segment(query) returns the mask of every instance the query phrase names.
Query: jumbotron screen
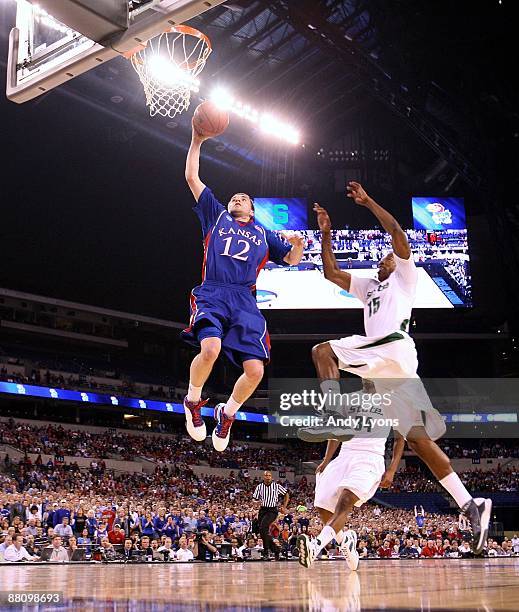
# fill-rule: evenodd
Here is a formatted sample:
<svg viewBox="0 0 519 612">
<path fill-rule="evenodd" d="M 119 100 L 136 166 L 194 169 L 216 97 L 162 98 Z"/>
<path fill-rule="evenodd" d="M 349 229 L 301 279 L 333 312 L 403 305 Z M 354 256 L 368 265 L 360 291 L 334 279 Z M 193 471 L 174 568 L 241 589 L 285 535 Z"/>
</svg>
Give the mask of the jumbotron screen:
<svg viewBox="0 0 519 612">
<path fill-rule="evenodd" d="M 417 197 L 412 197 L 414 228 L 405 231 L 419 272 L 415 308 L 455 308 L 472 306 L 471 276 L 464 203 L 463 198 Z M 260 309 L 349 309 L 362 308 L 360 301 L 352 295 L 324 278 L 321 254 L 321 234 L 319 230 L 307 229 L 308 202 L 301 198 L 255 198 L 256 217 L 268 228 L 278 232 L 296 230 L 305 237 L 305 248 L 302 262 L 297 266 L 285 267 L 269 262 L 259 275 L 257 285 L 257 301 Z M 377 262 L 392 249 L 390 236 L 379 229 L 337 229 L 332 232 L 333 249 L 340 268 L 363 277 L 375 277 L 377 273 Z"/>
</svg>

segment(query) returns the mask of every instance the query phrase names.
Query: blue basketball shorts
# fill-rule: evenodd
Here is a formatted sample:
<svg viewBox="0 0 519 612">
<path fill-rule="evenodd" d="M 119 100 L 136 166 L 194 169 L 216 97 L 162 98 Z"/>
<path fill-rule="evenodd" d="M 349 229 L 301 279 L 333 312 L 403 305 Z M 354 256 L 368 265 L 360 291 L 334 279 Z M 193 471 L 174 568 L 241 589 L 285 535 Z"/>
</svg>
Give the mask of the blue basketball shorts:
<svg viewBox="0 0 519 612">
<path fill-rule="evenodd" d="M 222 349 L 227 357 L 236 365 L 241 367 L 243 362 L 250 359 L 258 359 L 268 363 L 270 356 L 270 341 L 265 319 L 258 308 L 255 297 L 249 288 L 210 281 L 205 281 L 202 285 L 195 287 L 191 293 L 191 314 L 189 327 L 181 332 L 181 337 L 187 342 L 195 346 L 199 346 L 202 339 L 209 337 L 219 337 L 222 342 Z"/>
</svg>

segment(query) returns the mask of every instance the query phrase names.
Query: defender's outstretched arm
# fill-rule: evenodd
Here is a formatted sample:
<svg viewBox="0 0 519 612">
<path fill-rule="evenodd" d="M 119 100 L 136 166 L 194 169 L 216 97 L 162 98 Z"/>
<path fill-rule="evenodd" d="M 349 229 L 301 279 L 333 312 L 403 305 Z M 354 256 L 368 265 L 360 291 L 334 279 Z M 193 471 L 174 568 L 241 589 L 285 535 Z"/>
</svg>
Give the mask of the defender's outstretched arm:
<svg viewBox="0 0 519 612">
<path fill-rule="evenodd" d="M 349 181 L 347 188 L 347 196 L 353 199 L 359 205 L 366 207 L 375 215 L 385 231 L 391 235 L 392 239 L 393 250 L 396 255 L 402 259 L 409 259 L 411 252 L 407 238 L 405 233 L 395 218 L 387 211 L 370 197 L 363 188 L 360 183 L 353 181 Z"/>
<path fill-rule="evenodd" d="M 341 271 L 339 267 L 332 248 L 331 237 L 331 221 L 327 211 L 316 202 L 313 209 L 317 214 L 317 218 L 320 229 L 322 233 L 322 257 L 324 273 L 325 278 L 347 291 L 350 291 L 351 275 L 347 272 Z"/>
</svg>

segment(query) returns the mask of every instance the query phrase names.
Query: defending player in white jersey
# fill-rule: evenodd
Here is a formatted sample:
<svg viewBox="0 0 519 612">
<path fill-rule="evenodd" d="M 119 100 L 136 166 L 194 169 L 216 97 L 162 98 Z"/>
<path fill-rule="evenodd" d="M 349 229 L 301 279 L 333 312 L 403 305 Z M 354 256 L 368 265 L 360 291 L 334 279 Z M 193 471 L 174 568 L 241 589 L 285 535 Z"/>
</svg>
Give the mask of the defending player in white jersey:
<svg viewBox="0 0 519 612">
<path fill-rule="evenodd" d="M 311 542 L 305 534 L 298 537 L 299 563 L 308 568 L 321 550 L 333 540 L 339 544 L 340 552 L 344 555 L 351 570 L 357 570 L 359 558 L 357 550 L 357 534 L 352 530 L 343 531 L 346 521 L 354 506 L 359 507 L 369 500 L 375 493 L 379 486 L 385 487 L 390 486 L 401 459 L 405 443 L 403 438 L 396 431 L 391 464 L 386 471 L 384 458 L 386 441 L 391 429 L 384 407 L 380 402 L 370 400 L 375 397 L 375 386 L 369 381 L 363 380 L 363 394 L 355 393 L 341 395 L 342 405 L 339 413 L 341 417 L 352 418 L 352 428 L 340 428 L 341 436 L 349 440 L 343 441 L 337 458 L 332 459 L 340 443 L 334 439 L 328 439 L 325 457 L 317 468 L 314 507 L 318 510 L 321 520 L 325 526 L 315 540 Z M 306 428 L 297 434 L 303 439 L 312 440 L 313 428 Z M 329 431 L 324 427 L 327 436 Z"/>
<path fill-rule="evenodd" d="M 417 374 L 418 362 L 414 343 L 407 332 L 416 291 L 417 272 L 406 235 L 394 217 L 374 201 L 356 181 L 348 184 L 348 196 L 357 204 L 370 210 L 391 237 L 393 250 L 379 262 L 377 277 L 372 279 L 360 278 L 340 269 L 332 250 L 330 218 L 326 210 L 317 204 L 314 207 L 322 234 L 322 255 L 325 278 L 351 293 L 363 303 L 366 336 L 357 335 L 323 343 L 314 347 L 312 354 L 323 392 L 340 393 L 340 369 L 373 381 L 377 392 L 382 394 L 388 391 L 392 393 L 390 411 L 399 421 L 398 432 L 406 439 L 409 446 L 426 464 L 441 484 L 454 499 L 471 524 L 474 538 L 474 551 L 477 555 L 482 551 L 487 536 L 492 503 L 490 499 L 477 498 L 473 499 L 452 467 L 449 459 L 434 441 L 443 435 L 445 427 L 442 417 L 433 407 Z M 315 429 L 314 441 L 333 438 L 340 440 L 352 437 L 346 431 L 343 439 L 340 433 Z"/>
</svg>

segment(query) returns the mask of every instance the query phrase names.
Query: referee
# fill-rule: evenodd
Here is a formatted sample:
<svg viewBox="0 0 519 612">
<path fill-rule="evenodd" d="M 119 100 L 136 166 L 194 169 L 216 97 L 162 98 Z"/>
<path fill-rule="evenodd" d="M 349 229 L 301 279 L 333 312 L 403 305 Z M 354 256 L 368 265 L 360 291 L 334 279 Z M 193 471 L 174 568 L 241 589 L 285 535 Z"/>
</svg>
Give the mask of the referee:
<svg viewBox="0 0 519 612">
<path fill-rule="evenodd" d="M 286 514 L 289 495 L 286 489 L 281 485 L 272 481 L 272 473 L 266 470 L 263 475 L 263 483 L 258 484 L 253 495 L 254 500 L 261 502 L 261 506 L 258 515 L 259 532 L 263 542 L 263 559 L 268 561 L 269 549 L 274 553 L 276 560 L 279 560 L 280 548 L 275 545 L 270 534 L 270 526 L 277 518 L 279 513 Z M 278 511 L 279 496 L 284 495 L 282 506 Z"/>
</svg>

